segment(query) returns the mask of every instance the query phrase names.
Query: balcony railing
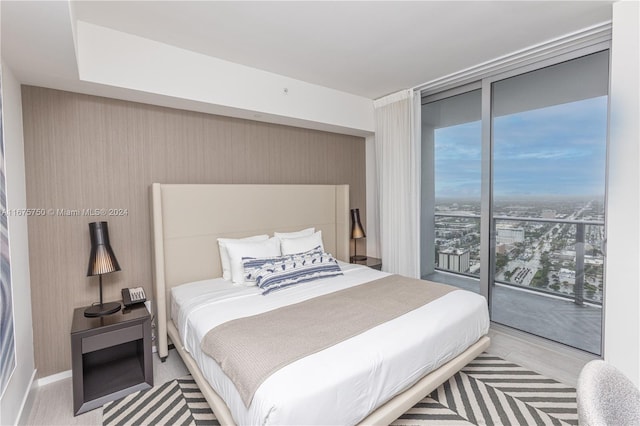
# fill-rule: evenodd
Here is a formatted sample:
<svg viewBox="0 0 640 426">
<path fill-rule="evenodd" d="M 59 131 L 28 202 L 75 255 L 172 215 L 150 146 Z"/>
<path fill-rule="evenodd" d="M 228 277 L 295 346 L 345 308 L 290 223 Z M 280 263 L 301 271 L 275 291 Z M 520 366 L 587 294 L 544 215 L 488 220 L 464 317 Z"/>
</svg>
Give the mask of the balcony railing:
<svg viewBox="0 0 640 426">
<path fill-rule="evenodd" d="M 511 281 L 511 273 L 506 277 L 502 270 L 496 272 L 496 283 L 572 300 L 578 305 L 586 303 L 597 305 L 603 304 L 595 295 L 598 288 L 598 282 L 603 285 L 602 267 L 592 266 L 591 271 L 598 271 L 597 276 L 591 276 L 592 284 L 587 283 L 592 295 L 585 299 L 585 232 L 588 226 L 604 227 L 604 222 L 599 221 L 572 219 L 556 219 L 508 216 L 494 216 L 492 223 L 491 242 L 493 248 L 497 246 L 498 235 L 495 227 L 499 222 L 538 223 L 551 223 L 557 225 L 535 235 L 536 240 L 529 238 L 530 246 L 525 248 L 531 252 L 531 257 L 538 257 L 539 267 L 535 270 L 526 271 L 525 277 L 531 276 L 526 285 Z M 550 270 L 549 265 L 554 262 L 556 267 L 562 263 L 562 259 L 555 258 L 549 259 L 551 247 L 558 248 L 556 242 L 568 240 L 567 229 L 562 225 L 575 226 L 574 239 L 575 255 L 573 295 L 556 290 L 560 287 L 560 275 L 563 268 L 554 271 Z M 473 214 L 452 214 L 435 212 L 436 218 L 455 218 L 456 222 L 447 223 L 450 227 L 443 232 L 440 226 L 441 234 L 457 234 L 455 239 L 464 240 L 466 234 L 479 234 L 480 216 Z M 479 275 L 463 271 L 459 271 L 443 268 L 438 265 L 435 269 L 467 276 L 471 275 L 476 277 Z M 543 287 L 528 285 L 537 277 L 536 284 L 548 282 L 549 275 L 554 276 L 555 283 Z M 468 226 L 464 230 L 463 223 L 472 221 L 477 222 L 477 229 L 470 232 Z M 526 240 L 523 235 L 520 241 L 511 246 L 517 245 L 522 249 Z M 507 257 L 507 265 L 518 260 Z M 603 238 L 602 231 L 596 241 L 602 243 Z M 438 223 L 436 223 L 436 235 L 438 234 Z M 448 240 L 435 236 L 437 240 Z M 469 221 L 460 221 L 460 219 L 469 219 Z M 464 249 L 474 249 L 468 246 Z M 516 253 L 513 248 L 510 253 Z M 504 279 L 497 279 L 498 275 Z M 439 225 L 444 224 L 440 220 Z M 497 253 L 494 259 L 498 259 Z M 522 276 L 522 270 L 518 275 Z M 546 259 L 542 258 L 545 253 Z M 434 262 L 438 263 L 437 257 Z M 502 261 L 506 261 L 503 256 Z M 523 266 L 526 261 L 522 261 Z"/>
</svg>

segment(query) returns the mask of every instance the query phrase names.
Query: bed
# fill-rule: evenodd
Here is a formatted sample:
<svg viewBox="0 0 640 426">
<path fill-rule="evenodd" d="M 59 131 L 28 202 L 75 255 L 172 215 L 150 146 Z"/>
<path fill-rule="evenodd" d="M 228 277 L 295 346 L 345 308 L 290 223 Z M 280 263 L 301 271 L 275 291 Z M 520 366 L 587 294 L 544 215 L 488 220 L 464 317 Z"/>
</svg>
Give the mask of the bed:
<svg viewBox="0 0 640 426">
<path fill-rule="evenodd" d="M 177 185 L 153 184 L 151 188 L 151 208 L 153 232 L 154 286 L 157 315 L 157 348 L 161 359 L 167 358 L 169 340 L 173 343 L 221 424 L 281 424 L 285 423 L 388 424 L 405 412 L 488 347 L 486 304 L 480 296 L 460 290 L 452 292 L 429 304 L 429 308 L 414 311 L 288 365 L 274 373 L 259 386 L 250 405 L 242 404 L 233 383 L 213 360 L 200 350 L 200 342 L 206 330 L 233 318 L 251 315 L 337 291 L 364 286 L 389 274 L 349 264 L 349 188 L 345 185 Z M 277 231 L 294 231 L 308 227 L 322 231 L 324 249 L 341 261 L 342 275 L 276 292 L 264 297 L 255 287 L 237 287 L 223 280 L 217 238 L 238 238 Z M 395 354 L 402 345 L 423 347 L 421 356 Z M 425 344 L 422 335 L 439 339 L 437 344 Z M 330 369 L 321 374 L 318 365 L 331 365 Z M 362 367 L 368 363 L 376 370 L 375 375 Z"/>
</svg>

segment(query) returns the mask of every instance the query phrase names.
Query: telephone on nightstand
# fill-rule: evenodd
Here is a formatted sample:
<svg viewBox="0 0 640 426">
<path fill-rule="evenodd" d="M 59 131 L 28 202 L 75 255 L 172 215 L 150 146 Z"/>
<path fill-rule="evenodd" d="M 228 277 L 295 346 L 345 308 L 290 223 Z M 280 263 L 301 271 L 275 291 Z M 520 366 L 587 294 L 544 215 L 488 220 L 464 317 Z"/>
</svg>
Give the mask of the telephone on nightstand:
<svg viewBox="0 0 640 426">
<path fill-rule="evenodd" d="M 135 288 L 126 288 L 122 289 L 122 296 L 123 302 L 125 306 L 130 306 L 138 303 L 142 303 L 146 301 L 146 296 L 143 287 L 139 287 Z"/>
</svg>

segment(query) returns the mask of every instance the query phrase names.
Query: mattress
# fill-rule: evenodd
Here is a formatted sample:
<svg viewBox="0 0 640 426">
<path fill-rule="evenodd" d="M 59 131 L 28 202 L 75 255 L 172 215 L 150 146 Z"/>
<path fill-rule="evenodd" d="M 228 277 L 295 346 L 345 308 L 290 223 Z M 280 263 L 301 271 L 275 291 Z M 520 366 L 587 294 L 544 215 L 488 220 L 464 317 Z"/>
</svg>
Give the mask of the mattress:
<svg viewBox="0 0 640 426">
<path fill-rule="evenodd" d="M 340 263 L 344 275 L 315 281 L 263 296 L 257 287 L 238 287 L 220 278 L 189 283 L 172 289 L 171 306 L 172 318 L 180 334 L 184 348 L 189 352 L 214 390 L 227 404 L 237 424 L 273 425 L 296 424 L 356 424 L 379 406 L 411 386 L 422 377 L 455 357 L 488 332 L 489 320 L 486 302 L 482 296 L 463 290 L 454 291 L 424 306 L 331 347 L 290 364 L 268 377 L 257 390 L 249 407 L 245 407 L 233 383 L 222 371 L 216 362 L 201 351 L 199 342 L 210 329 L 229 320 L 257 314 L 381 278 L 388 274 L 362 266 Z"/>
</svg>

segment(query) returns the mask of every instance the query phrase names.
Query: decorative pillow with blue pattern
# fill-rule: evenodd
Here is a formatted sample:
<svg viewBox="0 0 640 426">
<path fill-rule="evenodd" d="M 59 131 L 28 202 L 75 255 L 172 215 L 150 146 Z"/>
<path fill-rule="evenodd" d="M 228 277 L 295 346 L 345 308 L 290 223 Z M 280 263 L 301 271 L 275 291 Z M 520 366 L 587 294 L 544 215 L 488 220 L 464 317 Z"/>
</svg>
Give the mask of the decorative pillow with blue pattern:
<svg viewBox="0 0 640 426">
<path fill-rule="evenodd" d="M 336 259 L 330 254 L 324 252 L 318 247 L 307 252 L 274 258 L 256 259 L 247 258 L 243 259 L 245 270 L 245 280 L 254 280 L 262 290 L 263 295 L 294 285 L 343 274 Z"/>
<path fill-rule="evenodd" d="M 264 267 L 272 265 L 272 266 L 280 262 L 287 261 L 291 262 L 296 261 L 301 261 L 306 255 L 317 252 L 322 252 L 321 247 L 316 247 L 316 248 L 307 252 L 294 254 L 260 258 L 250 257 L 243 257 L 242 260 L 244 271 L 244 280 L 247 285 L 256 285 L 256 273 Z"/>
</svg>

